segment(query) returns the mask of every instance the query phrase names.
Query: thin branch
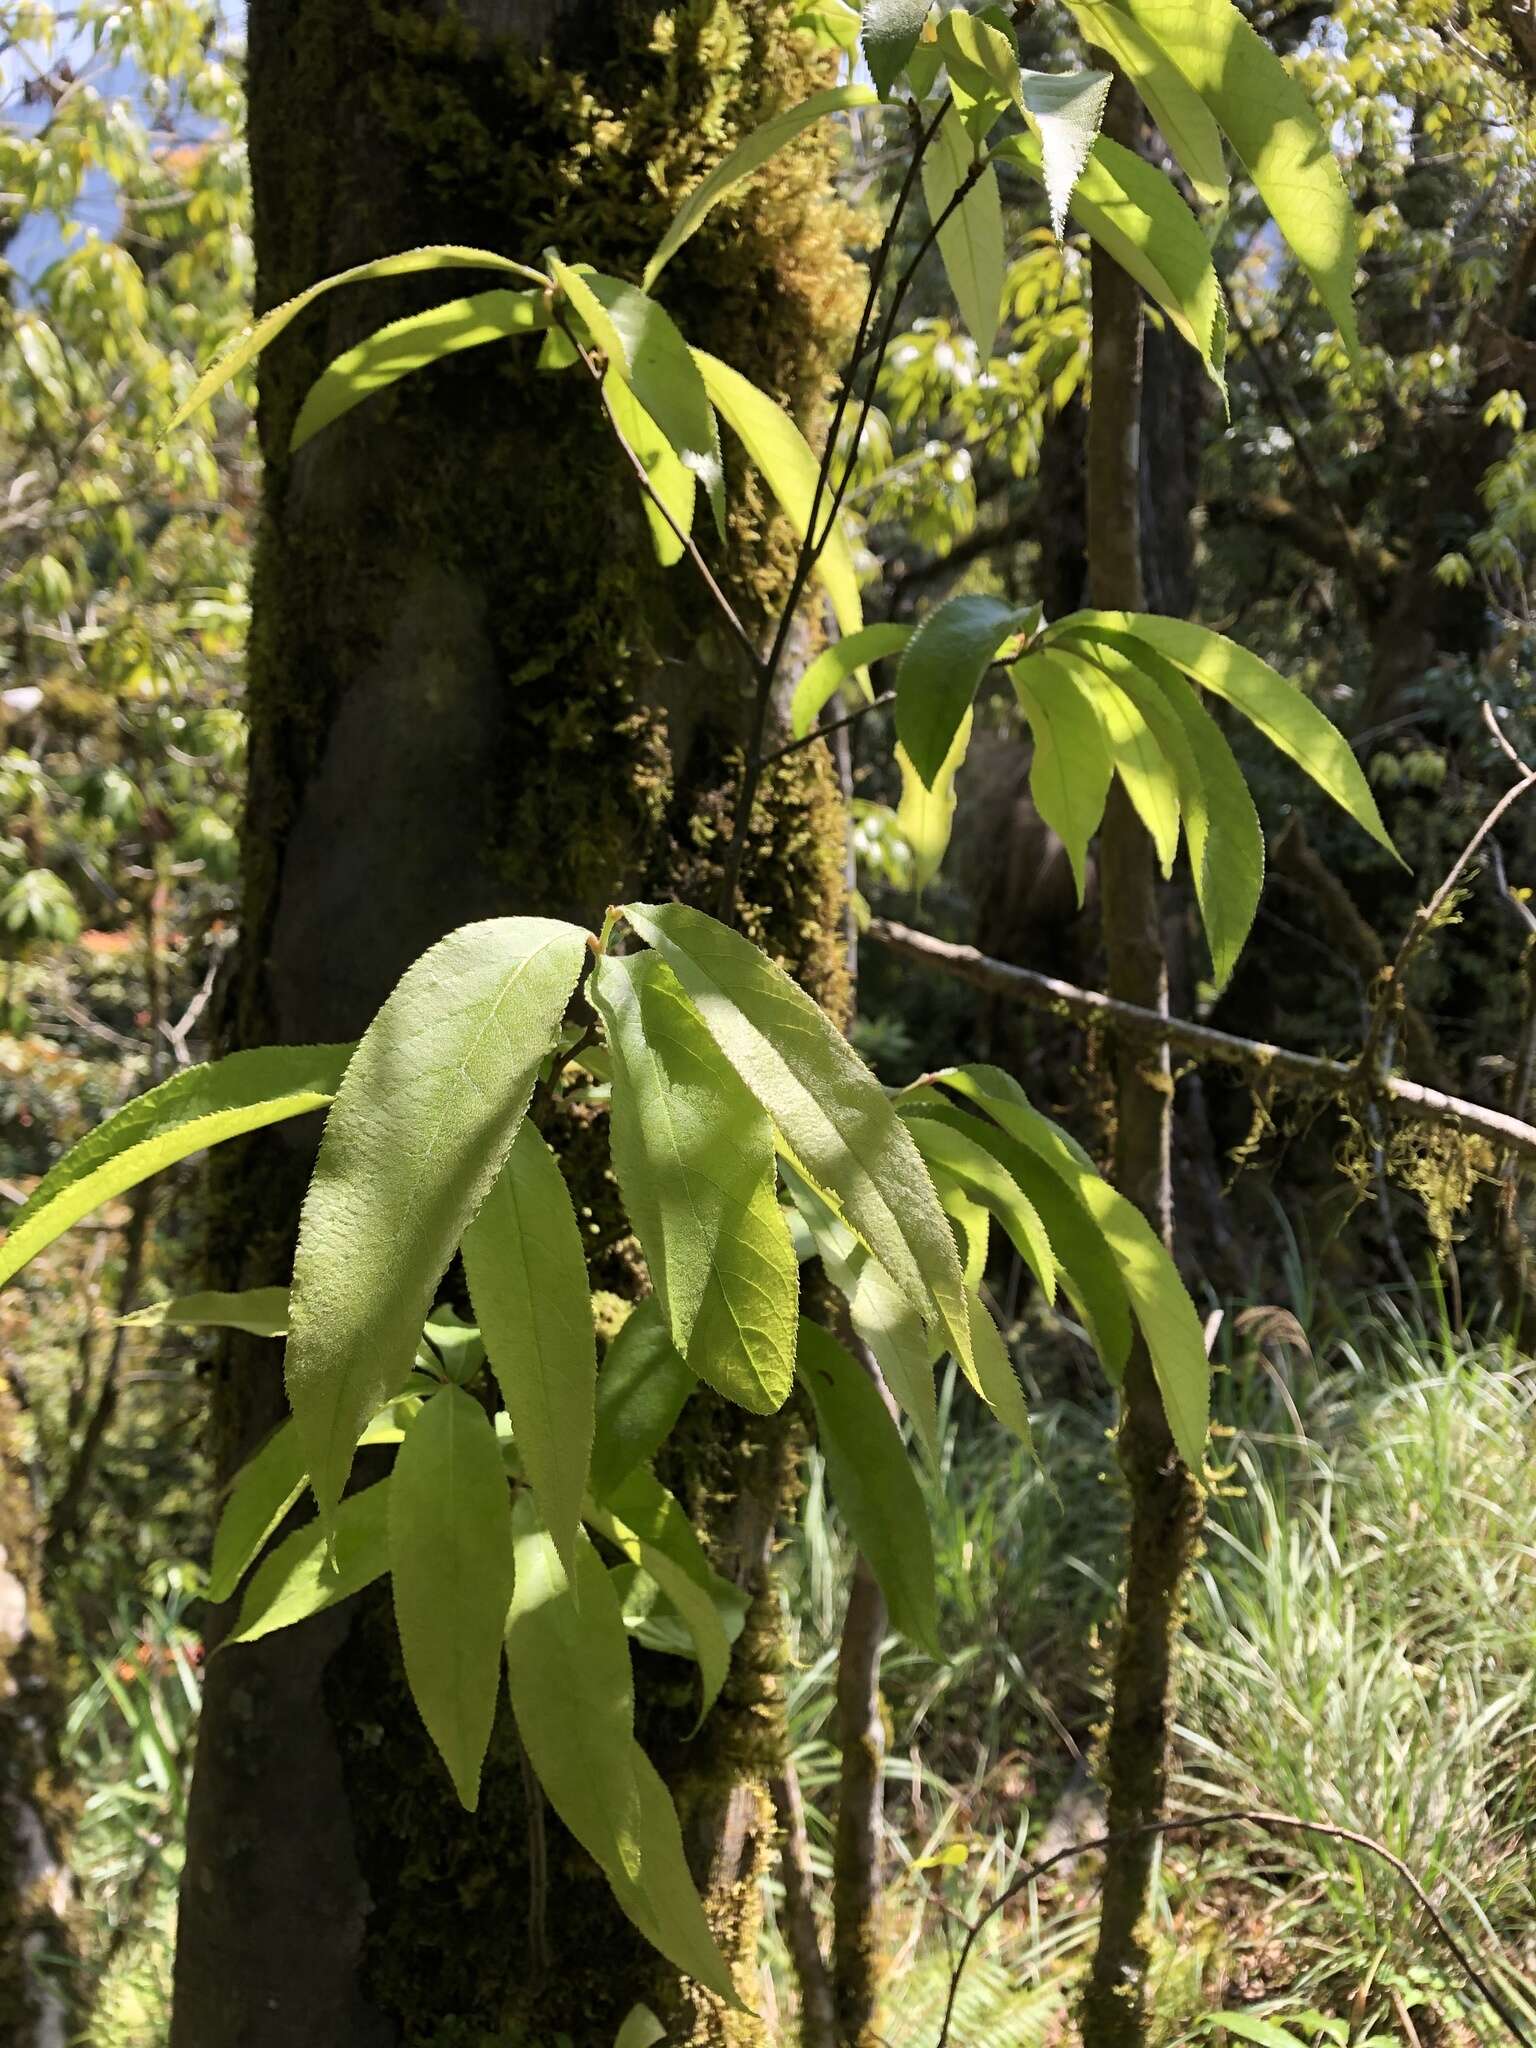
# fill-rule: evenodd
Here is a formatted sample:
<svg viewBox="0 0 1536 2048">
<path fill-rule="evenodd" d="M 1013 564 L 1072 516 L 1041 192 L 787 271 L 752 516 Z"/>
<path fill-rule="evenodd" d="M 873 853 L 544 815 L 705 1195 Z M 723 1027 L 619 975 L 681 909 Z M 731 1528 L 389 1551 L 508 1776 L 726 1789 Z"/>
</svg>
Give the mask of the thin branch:
<svg viewBox="0 0 1536 2048">
<path fill-rule="evenodd" d="M 887 690 L 836 719 L 820 724 L 807 733 L 763 754 L 761 761 L 765 767 L 801 749 L 817 740 L 824 739 L 858 722 L 870 713 L 894 703 L 896 694 L 895 690 Z"/>
<path fill-rule="evenodd" d="M 815 1888 L 803 1800 L 793 1758 L 786 1757 L 782 1769 L 770 1778 L 770 1791 L 781 1836 L 780 1867 L 785 1899 L 784 1928 L 800 1994 L 800 2031 L 803 2048 L 837 2048 L 836 2015 L 831 1980 L 818 1932 L 815 1911 Z"/>
</svg>

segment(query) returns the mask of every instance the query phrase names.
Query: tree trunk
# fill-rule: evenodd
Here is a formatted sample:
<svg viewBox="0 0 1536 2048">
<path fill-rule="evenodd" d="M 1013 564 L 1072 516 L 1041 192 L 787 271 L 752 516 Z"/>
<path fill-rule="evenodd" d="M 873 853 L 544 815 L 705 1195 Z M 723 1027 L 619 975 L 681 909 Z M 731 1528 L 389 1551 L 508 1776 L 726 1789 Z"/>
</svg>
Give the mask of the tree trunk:
<svg viewBox="0 0 1536 2048">
<path fill-rule="evenodd" d="M 1171 1661 L 1181 1582 L 1199 1529 L 1200 1488 L 1177 1457 L 1144 1341 L 1138 1338 L 1125 1371 L 1118 1449 L 1130 1499 L 1126 1581 L 1114 1659 L 1111 1721 L 1104 1760 L 1109 1831 L 1132 1829 L 1160 1815 L 1165 1797 Z M 1141 609 L 1144 599 L 1141 554 L 1142 307 L 1138 287 L 1097 247 L 1093 253 L 1093 391 L 1088 444 L 1088 531 L 1091 598 L 1097 608 Z M 1118 781 L 1111 793 L 1101 840 L 1101 895 L 1111 995 L 1167 1014 L 1168 982 L 1152 844 Z M 1081 2016 L 1085 2048 L 1132 2048 L 1145 2037 L 1147 1952 L 1144 1933 L 1154 1842 L 1150 1836 L 1117 1844 L 1107 1852 L 1099 1940 Z M 1115 1180 L 1172 1247 L 1171 1159 L 1172 1083 L 1168 1053 L 1125 1044 L 1117 1050 Z M 1105 130 L 1129 147 L 1135 142 L 1134 102 L 1124 81 L 1116 80 Z"/>
<path fill-rule="evenodd" d="M 339 292 L 273 349 L 260 370 L 265 490 L 250 647 L 251 756 L 242 955 L 225 1014 L 226 1045 L 355 1037 L 408 963 L 447 929 L 486 914 L 541 913 L 597 924 L 607 903 L 652 893 L 714 907 L 749 703 L 740 657 L 683 566 L 657 570 L 636 491 L 582 381 L 535 370 L 536 343 L 477 350 L 399 384 L 289 458 L 285 444 L 304 390 L 333 354 L 404 311 L 487 283 L 470 275 Z M 757 2043 L 761 2029 L 682 1986 L 618 1913 L 596 1868 L 526 1792 L 510 1716 L 497 1723 L 477 1817 L 463 1816 L 405 1694 L 387 1592 L 211 1663 L 193 1797 L 177 1968 L 174 2048 L 571 2041 L 604 2048 L 636 1999 L 661 2012 L 673 2043 Z M 479 243 L 527 260 L 546 247 L 635 276 L 682 193 L 756 122 L 827 80 L 777 1 L 467 0 L 454 12 L 396 0 L 253 0 L 250 23 L 251 148 L 261 306 L 356 261 L 425 242 Z M 640 1675 L 641 1738 L 674 1791 L 715 1926 L 750 1999 L 759 1869 L 770 1842 L 778 1636 L 766 1562 L 788 1455 L 782 1431 L 701 1395 L 685 1414 L 669 1471 L 721 1568 L 757 1594 L 723 1700 L 690 1742 L 695 1682 L 675 1661 L 648 1660 Z M 810 139 L 780 160 L 689 244 L 668 271 L 666 298 L 685 332 L 809 417 L 849 320 L 852 281 L 825 143 Z M 824 751 L 793 752 L 767 773 L 753 821 L 739 920 L 836 1013 L 843 1007 L 842 812 Z M 281 1281 L 317 1133 L 286 1130 L 225 1162 L 216 1186 L 211 1252 L 219 1286 Z M 553 1129 L 590 1230 L 593 1285 L 632 1295 L 639 1261 L 617 1209 L 600 1120 Z M 726 572 L 739 610 L 758 626 L 784 590 L 790 550 L 753 480 L 734 472 Z M 212 1426 L 218 1470 L 230 1473 L 283 1412 L 271 1351 L 241 1343 L 216 1375 Z"/>
</svg>

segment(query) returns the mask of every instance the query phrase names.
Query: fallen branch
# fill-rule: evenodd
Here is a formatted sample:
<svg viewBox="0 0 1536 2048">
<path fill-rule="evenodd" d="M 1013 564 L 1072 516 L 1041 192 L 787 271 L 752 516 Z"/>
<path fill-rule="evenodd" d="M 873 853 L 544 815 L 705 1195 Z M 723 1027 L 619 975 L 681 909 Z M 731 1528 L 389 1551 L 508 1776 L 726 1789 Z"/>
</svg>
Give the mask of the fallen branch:
<svg viewBox="0 0 1536 2048">
<path fill-rule="evenodd" d="M 1196 1059 L 1214 1061 L 1302 1093 L 1319 1093 L 1339 1100 L 1375 1093 L 1389 1111 L 1414 1121 L 1484 1136 L 1499 1150 L 1536 1161 L 1536 1127 L 1510 1115 L 1391 1074 L 1369 1084 L 1356 1064 L 1324 1058 L 1229 1034 L 1195 1022 L 1170 1017 L 983 954 L 971 947 L 936 939 L 894 921 L 874 919 L 865 937 L 909 961 L 1017 1003 L 1050 1010 L 1155 1044 L 1165 1044 Z"/>
</svg>

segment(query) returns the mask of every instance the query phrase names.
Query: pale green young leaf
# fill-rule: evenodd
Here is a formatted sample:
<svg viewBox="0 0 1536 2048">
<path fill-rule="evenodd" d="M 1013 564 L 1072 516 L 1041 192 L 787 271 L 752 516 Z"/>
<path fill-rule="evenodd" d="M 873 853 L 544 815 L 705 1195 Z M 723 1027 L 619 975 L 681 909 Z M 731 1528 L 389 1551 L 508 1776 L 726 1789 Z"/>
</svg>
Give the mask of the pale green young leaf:
<svg viewBox="0 0 1536 2048">
<path fill-rule="evenodd" d="M 814 729 L 820 713 L 847 681 L 856 678 L 867 701 L 872 694 L 863 674 L 865 665 L 902 650 L 912 637 L 912 628 L 898 624 L 877 624 L 833 643 L 811 662 L 799 680 L 790 703 L 790 727 L 794 738 L 805 739 Z"/>
<path fill-rule="evenodd" d="M 1275 222 L 1332 315 L 1352 356 L 1360 350 L 1353 305 L 1358 224 L 1328 135 L 1304 86 L 1295 78 L 1231 0 L 1117 0 L 1122 19 L 1129 19 L 1173 61 L 1208 107 L 1248 171 Z"/>
<path fill-rule="evenodd" d="M 116 1319 L 120 1328 L 228 1328 L 263 1337 L 277 1338 L 286 1334 L 288 1319 L 288 1290 L 282 1286 L 228 1292 L 204 1292 L 153 1304 Z"/>
<path fill-rule="evenodd" d="M 59 1159 L 11 1218 L 8 1235 L 0 1247 L 0 1285 L 77 1222 L 105 1202 L 205 1148 L 324 1107 L 332 1100 L 352 1050 L 351 1046 L 312 1046 L 239 1051 L 213 1063 L 186 1068 L 113 1114 Z"/>
<path fill-rule="evenodd" d="M 1016 698 L 1029 724 L 1033 745 L 1030 775 L 1031 794 L 1041 818 L 1062 840 L 1073 872 L 1079 905 L 1085 900 L 1087 881 L 1087 849 L 1101 822 L 1114 769 L 1099 716 L 1073 665 L 1044 652 L 1021 657 L 1009 670 Z"/>
<path fill-rule="evenodd" d="M 975 179 L 938 231 L 938 246 L 960 316 L 984 363 L 990 357 L 996 340 L 1006 269 L 1001 197 L 995 169 L 988 164 Z M 923 158 L 921 176 L 930 219 L 938 222 L 971 176 L 975 161 L 974 148 L 958 106 L 951 105 Z"/>
<path fill-rule="evenodd" d="M 361 1425 L 407 1376 L 434 1288 L 511 1150 L 540 1066 L 551 1050 L 585 955 L 585 934 L 574 926 L 542 918 L 506 918 L 464 926 L 417 959 L 391 994 L 358 1045 L 331 1110 L 302 1214 L 294 1271 L 285 1379 L 323 1516 L 340 1497 Z"/>
<path fill-rule="evenodd" d="M 320 297 L 338 286 L 446 268 L 475 268 L 496 270 L 517 276 L 542 290 L 547 281 L 535 270 L 490 251 L 454 245 L 431 245 L 364 263 L 320 281 L 267 313 L 223 351 L 177 410 L 166 430 L 169 434 L 251 362 L 301 313 Z"/>
<path fill-rule="evenodd" d="M 603 391 L 613 422 L 644 466 L 652 490 L 640 494 L 658 561 L 665 567 L 674 565 L 685 554 L 685 538 L 692 533 L 697 482 L 616 369 L 610 367 L 604 376 Z"/>
<path fill-rule="evenodd" d="M 290 437 L 290 451 L 296 451 L 323 429 L 380 390 L 454 353 L 542 330 L 549 326 L 548 295 L 545 290 L 512 291 L 501 289 L 444 302 L 426 311 L 391 323 L 334 359 L 307 393 Z"/>
<path fill-rule="evenodd" d="M 847 0 L 805 0 L 790 18 L 791 28 L 810 34 L 818 47 L 852 53 L 859 48 L 861 17 L 858 9 Z"/>
<path fill-rule="evenodd" d="M 866 1556 L 885 1596 L 893 1624 L 919 1646 L 937 1654 L 937 1601 L 931 1531 L 921 1490 L 897 1428 L 872 1378 L 828 1332 L 806 1319 L 800 1337 L 800 1374 L 815 1407 L 820 1442 L 834 1499 L 859 1549 Z"/>
<path fill-rule="evenodd" d="M 886 98 L 913 53 L 928 15 L 931 0 L 863 0 L 862 40 L 868 68 L 882 99 Z"/>
<path fill-rule="evenodd" d="M 653 1296 L 637 1305 L 609 1346 L 597 1379 L 595 1437 L 591 1461 L 590 1489 L 597 1500 L 604 1503 L 631 1472 L 648 1462 L 670 1432 L 698 1381 L 673 1346 L 659 1302 Z"/>
<path fill-rule="evenodd" d="M 1071 669 L 1099 718 L 1107 748 L 1117 775 L 1151 839 L 1164 877 L 1170 876 L 1178 850 L 1180 823 L 1178 776 L 1138 704 L 1093 657 L 1091 645 L 1077 638 L 1052 641 L 1049 652 Z"/>
<path fill-rule="evenodd" d="M 389 1480 L 382 1480 L 340 1502 L 328 1530 L 317 1518 L 291 1533 L 260 1564 L 246 1588 L 234 1631 L 225 1646 L 250 1642 L 322 1612 L 382 1577 L 389 1567 L 388 1518 Z"/>
<path fill-rule="evenodd" d="M 781 1406 L 793 1381 L 799 1273 L 775 1196 L 774 1141 L 770 1119 L 705 1027 L 666 962 L 654 954 L 600 959 L 589 982 L 589 997 L 601 1018 L 615 1071 L 610 1116 L 612 1156 L 621 1191 L 674 1342 L 691 1370 L 750 1412 L 769 1413 Z"/>
<path fill-rule="evenodd" d="M 969 1343 L 957 1257 L 951 1233 L 913 1142 L 874 1076 L 815 1002 L 742 935 L 686 905 L 632 905 L 624 913 L 641 937 L 665 958 L 719 1046 L 817 1185 L 825 1190 L 925 1322 L 935 1321 L 962 1356 Z"/>
<path fill-rule="evenodd" d="M 643 290 L 650 293 L 663 269 L 725 196 L 818 120 L 849 109 L 876 104 L 879 95 L 868 86 L 856 83 L 827 89 L 799 104 L 780 111 L 749 134 L 702 180 L 679 209 L 647 265 L 643 279 Z M 857 16 L 853 16 L 853 29 L 857 31 Z"/>
<path fill-rule="evenodd" d="M 987 1209 L 974 1199 L 954 1180 L 930 1163 L 930 1171 L 942 1205 L 954 1226 L 962 1261 L 963 1276 L 968 1298 L 979 1291 L 983 1284 L 990 1245 L 991 1217 Z"/>
<path fill-rule="evenodd" d="M 937 47 L 949 74 L 954 102 L 973 144 L 979 145 L 1002 113 L 1011 104 L 1022 108 L 1021 76 L 1017 44 L 1011 32 L 957 8 L 943 12 L 937 26 Z"/>
<path fill-rule="evenodd" d="M 914 1117 L 908 1125 L 930 1170 L 944 1173 L 996 1218 L 1039 1284 L 1047 1302 L 1054 1301 L 1058 1275 L 1056 1259 L 1045 1223 L 1030 1199 L 990 1152 L 944 1122 Z"/>
<path fill-rule="evenodd" d="M 1130 79 L 1197 194 L 1207 205 L 1221 205 L 1227 197 L 1228 179 L 1219 126 L 1210 108 L 1163 46 L 1155 23 L 1148 30 L 1116 0 L 1068 0 L 1069 8 L 1089 42 L 1104 50 Z"/>
<path fill-rule="evenodd" d="M 646 2005 L 638 2004 L 632 2007 L 621 2024 L 612 2048 L 655 2048 L 666 2040 L 666 2030 L 654 2013 Z M 857 25 L 857 15 L 853 19 Z"/>
<path fill-rule="evenodd" d="M 1022 73 L 1022 102 L 1026 118 L 1041 148 L 1043 177 L 1055 236 L 1062 240 L 1069 206 L 1097 139 L 1110 84 L 1110 75 L 1102 72 L 1043 73 L 1027 70 Z"/>
<path fill-rule="evenodd" d="M 568 1570 L 585 1492 L 595 1428 L 596 1343 L 583 1241 L 572 1199 L 556 1159 L 536 1128 L 525 1121 L 479 1212 L 464 1233 L 462 1252 L 470 1295 L 492 1369 L 502 1393 L 517 1447 L 544 1521 Z"/>
<path fill-rule="evenodd" d="M 976 1104 L 1008 1133 L 1039 1156 L 1072 1190 L 1098 1226 L 1115 1257 L 1121 1279 L 1145 1339 L 1174 1440 L 1183 1459 L 1196 1473 L 1200 1472 L 1209 1418 L 1209 1370 L 1200 1320 L 1170 1258 L 1141 1212 L 1098 1174 L 1084 1153 L 1058 1127 L 1035 1111 L 1012 1078 L 993 1066 L 969 1066 L 945 1070 L 933 1078 Z"/>
<path fill-rule="evenodd" d="M 1089 611 L 1071 615 L 1052 629 L 1052 637 L 1108 630 L 1133 635 L 1180 669 L 1204 689 L 1232 705 L 1274 745 L 1293 760 L 1385 850 L 1397 856 L 1368 783 L 1344 737 L 1302 691 L 1259 658 L 1217 632 L 1191 622 L 1145 613 Z"/>
<path fill-rule="evenodd" d="M 443 1375 L 455 1386 L 465 1387 L 486 1362 L 486 1348 L 478 1328 L 463 1321 L 451 1306 L 439 1305 L 424 1324 L 423 1336 L 434 1358 L 441 1362 Z"/>
<path fill-rule="evenodd" d="M 214 1605 L 230 1600 L 249 1567 L 302 1494 L 306 1480 L 296 1428 L 290 1419 L 282 1424 L 244 1464 L 232 1482 L 214 1535 L 205 1596 Z"/>
<path fill-rule="evenodd" d="M 806 540 L 816 492 L 819 464 L 793 419 L 745 377 L 705 351 L 694 349 L 693 354 L 712 402 L 741 443 L 778 503 L 798 539 Z M 863 628 L 863 614 L 857 573 L 847 535 L 840 523 L 835 522 L 821 549 L 816 568 L 843 636 L 852 636 Z M 824 494 L 820 519 L 825 520 L 828 501 Z"/>
<path fill-rule="evenodd" d="M 574 1574 L 568 1578 L 529 1493 L 520 1493 L 514 1503 L 515 1583 L 505 1625 L 509 1688 L 518 1731 L 540 1785 L 563 1824 L 606 1870 L 637 1878 L 641 1872 L 642 1799 L 637 1781 L 633 1681 L 627 1633 L 610 1579 L 588 1536 L 577 1530 Z"/>
<path fill-rule="evenodd" d="M 926 616 L 908 643 L 897 670 L 895 716 L 896 735 L 923 784 L 931 790 L 942 772 L 960 726 L 971 707 L 981 683 L 1001 647 L 1039 617 L 1035 608 L 1017 608 L 988 595 L 964 594 L 947 599 Z"/>
<path fill-rule="evenodd" d="M 967 710 L 931 789 L 925 785 L 899 742 L 894 751 L 900 780 L 900 796 L 896 813 L 897 828 L 911 852 L 913 887 L 919 894 L 938 873 L 949 845 L 957 802 L 955 778 L 969 748 L 973 719 L 972 711 Z"/>
<path fill-rule="evenodd" d="M 495 1714 L 504 1633 L 513 1587 L 512 1504 L 495 1432 L 485 1411 L 471 1396 L 450 1384 L 430 1398 L 403 1439 L 389 1483 L 388 1533 L 394 1608 L 407 1680 L 424 1724 L 446 1765 L 462 1805 L 470 1812 L 477 1808 L 481 1770 Z"/>
<path fill-rule="evenodd" d="M 1032 1440 L 1027 1401 L 1002 1336 L 979 1297 L 969 1297 L 975 1366 L 970 1381 L 1001 1423 L 1019 1442 L 1031 1447 Z"/>
</svg>

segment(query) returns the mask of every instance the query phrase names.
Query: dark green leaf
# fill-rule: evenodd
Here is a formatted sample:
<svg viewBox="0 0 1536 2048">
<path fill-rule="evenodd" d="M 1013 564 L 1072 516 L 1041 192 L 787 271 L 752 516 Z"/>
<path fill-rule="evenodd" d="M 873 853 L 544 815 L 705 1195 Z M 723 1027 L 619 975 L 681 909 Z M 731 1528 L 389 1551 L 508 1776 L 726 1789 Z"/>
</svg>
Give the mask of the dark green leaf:
<svg viewBox="0 0 1536 2048">
<path fill-rule="evenodd" d="M 591 1464 L 591 1489 L 598 1501 L 606 1501 L 632 1470 L 648 1462 L 670 1432 L 697 1382 L 672 1344 L 659 1303 L 652 1297 L 636 1306 L 609 1347 L 597 1380 L 595 1438 Z"/>
<path fill-rule="evenodd" d="M 923 620 L 904 652 L 897 672 L 895 718 L 897 735 L 919 777 L 930 790 L 934 787 L 982 680 L 1001 648 L 1038 616 L 1031 608 L 1015 607 L 986 595 L 960 595 L 946 600 Z"/>
<path fill-rule="evenodd" d="M 931 0 L 864 0 L 862 36 L 866 62 L 882 99 L 887 97 L 914 50 L 928 13 Z"/>
</svg>

